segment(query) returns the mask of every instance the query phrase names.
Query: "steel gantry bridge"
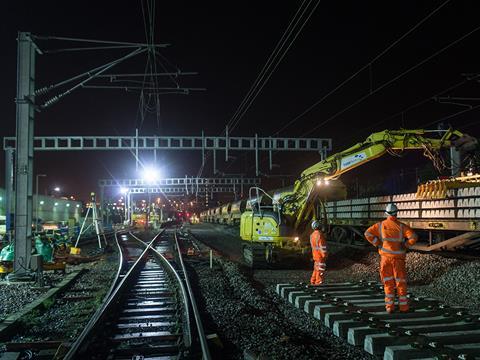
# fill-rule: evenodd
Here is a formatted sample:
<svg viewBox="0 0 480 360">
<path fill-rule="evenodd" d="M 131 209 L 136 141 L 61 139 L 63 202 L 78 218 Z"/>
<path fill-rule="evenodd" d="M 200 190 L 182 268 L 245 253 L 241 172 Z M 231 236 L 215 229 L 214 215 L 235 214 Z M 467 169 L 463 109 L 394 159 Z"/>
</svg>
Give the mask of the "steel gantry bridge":
<svg viewBox="0 0 480 360">
<path fill-rule="evenodd" d="M 233 194 L 235 199 L 239 196 L 243 196 L 245 187 L 247 191 L 252 186 L 259 186 L 261 181 L 260 178 L 230 177 L 226 178 L 211 178 L 186 177 L 182 178 L 167 178 L 150 181 L 143 179 L 103 179 L 99 180 L 98 185 L 100 189 L 100 205 L 102 209 L 105 207 L 105 189 L 118 189 L 125 197 L 125 217 L 130 223 L 132 211 L 132 196 L 146 194 L 150 197 L 151 194 L 164 195 L 167 199 L 171 196 L 184 196 L 186 195 L 205 196 L 208 205 L 208 196 L 214 193 Z M 107 223 L 109 218 L 107 213 Z"/>
<path fill-rule="evenodd" d="M 202 151 L 201 163 L 205 164 L 206 152 L 213 154 L 214 173 L 217 173 L 217 154 L 225 151 L 225 160 L 229 160 L 229 151 L 255 152 L 256 176 L 260 175 L 259 164 L 259 152 L 269 152 L 269 168 L 272 169 L 273 152 L 318 152 L 323 159 L 332 147 L 331 139 L 309 138 L 295 138 L 261 137 L 257 135 L 246 137 L 230 137 L 227 130 L 224 136 L 207 136 L 203 133 L 199 136 L 140 136 L 137 130 L 134 136 L 34 136 L 34 126 L 35 112 L 45 110 L 75 90 L 88 87 L 87 83 L 93 79 L 98 79 L 108 75 L 108 71 L 118 64 L 125 60 L 146 52 L 153 47 L 163 47 L 167 45 L 158 45 L 63 38 L 52 38 L 59 40 L 70 40 L 96 44 L 96 47 L 84 47 L 85 50 L 115 48 L 135 49 L 133 51 L 118 59 L 51 86 L 36 88 L 35 79 L 35 66 L 36 56 L 45 53 L 34 41 L 51 38 L 35 36 L 27 32 L 18 32 L 16 115 L 16 137 L 5 137 L 3 145 L 6 161 L 6 193 L 7 231 L 12 235 L 9 214 L 15 209 L 14 223 L 15 245 L 15 254 L 14 271 L 20 275 L 24 274 L 30 261 L 32 233 L 33 183 L 33 169 L 34 151 L 111 151 L 126 150 L 134 153 L 138 167 L 139 152 L 152 151 L 156 159 L 157 151 L 176 150 Z M 45 101 L 41 99 L 46 94 L 72 83 L 76 84 Z M 232 187 L 222 185 L 215 188 L 226 190 Z M 203 89 L 179 89 L 191 91 Z"/>
<path fill-rule="evenodd" d="M 212 153 L 214 173 L 217 174 L 217 155 L 220 151 L 225 153 L 225 160 L 229 160 L 229 151 L 249 151 L 255 153 L 255 172 L 258 177 L 260 173 L 259 164 L 259 152 L 269 152 L 269 169 L 273 170 L 273 152 L 318 152 L 323 159 L 332 148 L 331 138 L 302 138 L 280 137 L 260 137 L 256 135 L 248 137 L 230 137 L 227 130 L 226 136 L 207 136 L 203 133 L 199 136 L 139 136 L 137 130 L 135 136 L 51 136 L 33 137 L 33 151 L 85 151 L 126 150 L 134 152 L 138 160 L 140 151 L 153 151 L 155 160 L 157 151 L 174 150 L 192 150 L 201 151 L 201 161 L 203 166 L 205 161 L 205 154 L 208 150 Z M 5 137 L 3 144 L 4 149 L 16 148 L 16 137 Z"/>
</svg>

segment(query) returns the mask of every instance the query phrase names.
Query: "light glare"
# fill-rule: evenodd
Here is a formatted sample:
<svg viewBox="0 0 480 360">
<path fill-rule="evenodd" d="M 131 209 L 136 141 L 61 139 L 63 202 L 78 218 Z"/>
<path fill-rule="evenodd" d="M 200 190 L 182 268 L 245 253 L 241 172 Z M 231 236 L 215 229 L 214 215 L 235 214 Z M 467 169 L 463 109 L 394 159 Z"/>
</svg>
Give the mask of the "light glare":
<svg viewBox="0 0 480 360">
<path fill-rule="evenodd" d="M 148 167 L 144 169 L 143 174 L 143 179 L 147 181 L 148 182 L 153 182 L 159 179 L 159 173 L 158 169 Z"/>
</svg>

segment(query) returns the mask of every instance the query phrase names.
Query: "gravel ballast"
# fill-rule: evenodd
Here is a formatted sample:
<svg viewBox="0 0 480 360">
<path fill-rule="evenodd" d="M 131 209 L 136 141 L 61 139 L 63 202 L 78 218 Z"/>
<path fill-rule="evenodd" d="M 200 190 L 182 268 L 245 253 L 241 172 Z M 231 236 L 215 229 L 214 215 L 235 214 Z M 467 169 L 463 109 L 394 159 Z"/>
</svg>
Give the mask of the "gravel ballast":
<svg viewBox="0 0 480 360">
<path fill-rule="evenodd" d="M 290 283 L 309 282 L 312 267 L 299 267 L 295 269 L 253 270 L 247 269 L 239 263 L 220 258 L 215 269 L 210 269 L 205 265 L 195 266 L 205 308 L 217 326 L 219 335 L 237 347 L 237 358 L 243 358 L 242 353 L 248 349 L 255 354 L 274 359 L 301 359 L 322 358 L 345 359 L 363 359 L 372 358 L 361 349 L 349 346 L 346 342 L 335 336 L 315 319 L 286 302 L 275 293 L 275 286 L 279 283 Z M 409 252 L 406 258 L 409 288 L 409 292 L 416 296 L 436 298 L 447 305 L 465 308 L 476 314 L 480 308 L 480 259 L 456 258 L 452 255 Z M 379 281 L 379 268 L 380 256 L 372 249 L 337 248 L 330 246 L 330 254 L 327 264 L 326 282 L 338 282 L 367 280 L 372 281 Z M 201 228 L 200 232 L 191 226 L 190 231 L 201 240 L 221 250 L 221 240 L 226 241 L 225 232 L 219 232 L 212 226 Z M 234 246 L 229 244 L 227 254 L 232 260 L 231 250 Z M 213 240 L 216 234 L 219 240 Z"/>
<path fill-rule="evenodd" d="M 410 292 L 416 296 L 430 297 L 435 298 L 450 306 L 460 306 L 475 311 L 480 308 L 480 267 L 480 260 L 465 260 L 433 254 L 425 254 L 414 252 L 409 252 L 406 259 L 407 269 L 407 279 Z M 325 282 L 337 282 L 366 280 L 371 281 L 380 281 L 379 272 L 380 256 L 375 252 L 367 250 L 358 250 L 346 249 L 332 254 L 327 261 L 327 267 Z M 308 270 L 256 270 L 254 275 L 256 280 L 267 286 L 283 282 L 308 282 L 312 271 Z"/>
<path fill-rule="evenodd" d="M 83 269 L 81 274 L 69 285 L 63 293 L 56 295 L 54 299 L 43 301 L 43 308 L 33 310 L 19 320 L 18 333 L 8 341 L 13 342 L 62 341 L 71 341 L 76 339 L 93 313 L 98 307 L 109 288 L 118 267 L 118 252 L 115 244 L 101 256 L 96 256 L 97 260 L 77 265 L 67 265 L 67 273 Z M 5 287 L 17 293 L 18 300 L 13 302 L 11 298 L 7 302 L 10 306 L 21 301 L 23 306 L 37 299 L 42 292 L 48 291 L 48 287 L 41 290 L 35 288 L 30 284 L 15 283 Z M 63 279 L 63 275 L 59 274 L 46 273 L 47 284 L 58 282 Z M 95 244 L 82 247 L 82 253 L 98 255 L 99 252 Z M 8 315 L 8 308 L 2 308 L 4 316 Z M 21 307 L 12 311 L 19 311 Z"/>
<path fill-rule="evenodd" d="M 220 338 L 234 345 L 235 349 L 229 351 L 229 358 L 238 359 L 243 359 L 245 352 L 259 356 L 263 359 L 374 359 L 362 350 L 351 346 L 332 334 L 330 330 L 308 315 L 286 303 L 275 294 L 273 287 L 264 288 L 262 284 L 256 282 L 248 270 L 231 261 L 221 258 L 217 258 L 214 266 L 211 270 L 206 262 L 192 265 L 195 270 L 204 309 L 213 321 L 219 333 Z"/>
</svg>

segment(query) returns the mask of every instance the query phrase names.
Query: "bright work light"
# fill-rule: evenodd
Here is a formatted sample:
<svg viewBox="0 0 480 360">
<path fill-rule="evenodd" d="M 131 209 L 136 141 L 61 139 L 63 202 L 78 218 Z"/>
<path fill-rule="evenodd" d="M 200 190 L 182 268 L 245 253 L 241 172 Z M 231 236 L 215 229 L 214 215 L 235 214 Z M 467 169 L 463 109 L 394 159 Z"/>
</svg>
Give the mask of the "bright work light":
<svg viewBox="0 0 480 360">
<path fill-rule="evenodd" d="M 159 174 L 160 176 L 158 169 L 151 167 L 145 167 L 143 173 L 143 179 L 148 182 L 153 182 L 159 179 Z"/>
</svg>

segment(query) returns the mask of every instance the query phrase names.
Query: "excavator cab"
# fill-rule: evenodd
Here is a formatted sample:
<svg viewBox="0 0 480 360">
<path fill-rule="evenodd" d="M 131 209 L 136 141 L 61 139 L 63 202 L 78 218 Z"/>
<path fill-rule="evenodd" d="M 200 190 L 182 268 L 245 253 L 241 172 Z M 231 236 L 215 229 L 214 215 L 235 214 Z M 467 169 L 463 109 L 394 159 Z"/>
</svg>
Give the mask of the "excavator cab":
<svg viewBox="0 0 480 360">
<path fill-rule="evenodd" d="M 269 263 L 274 262 L 275 258 L 274 249 L 284 247 L 289 244 L 295 244 L 298 239 L 293 233 L 281 211 L 281 205 L 262 189 L 256 187 L 250 189 L 250 194 L 245 211 L 241 214 L 240 231 L 241 239 L 249 243 L 244 246 L 243 253 L 245 262 L 249 265 L 256 266 L 260 263 Z"/>
</svg>

